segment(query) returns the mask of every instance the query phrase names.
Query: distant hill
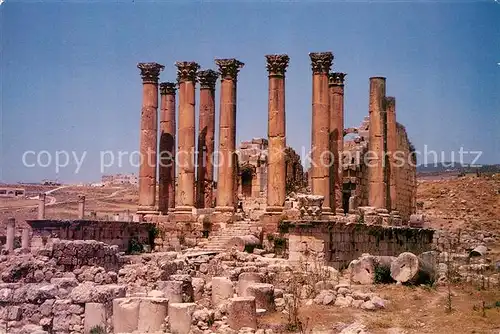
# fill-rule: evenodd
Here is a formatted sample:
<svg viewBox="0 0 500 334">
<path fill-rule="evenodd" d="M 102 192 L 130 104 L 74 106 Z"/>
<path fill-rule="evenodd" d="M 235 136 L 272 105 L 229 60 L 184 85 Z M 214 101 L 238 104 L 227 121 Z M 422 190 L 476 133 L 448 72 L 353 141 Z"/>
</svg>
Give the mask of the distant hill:
<svg viewBox="0 0 500 334">
<path fill-rule="evenodd" d="M 445 162 L 444 163 L 430 164 L 426 166 L 422 165 L 417 165 L 417 174 L 432 174 L 455 173 L 459 174 L 462 173 L 475 173 L 477 170 L 481 173 L 500 173 L 500 164 L 488 165 L 481 165 L 480 167 L 465 165 L 459 163 Z"/>
</svg>

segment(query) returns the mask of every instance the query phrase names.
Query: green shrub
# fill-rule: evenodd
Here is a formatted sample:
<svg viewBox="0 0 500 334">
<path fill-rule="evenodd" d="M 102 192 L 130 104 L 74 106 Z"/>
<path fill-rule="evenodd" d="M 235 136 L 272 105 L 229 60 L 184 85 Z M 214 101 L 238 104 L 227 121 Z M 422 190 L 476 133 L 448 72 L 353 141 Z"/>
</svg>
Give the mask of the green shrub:
<svg viewBox="0 0 500 334">
<path fill-rule="evenodd" d="M 90 330 L 90 334 L 106 334 L 106 333 L 105 329 L 101 326 L 98 325 L 93 327 Z"/>
<path fill-rule="evenodd" d="M 382 266 L 376 265 L 374 269 L 375 269 L 374 276 L 374 282 L 377 284 L 386 284 L 393 283 L 394 281 L 391 276 L 390 273 L 390 268 Z"/>
</svg>

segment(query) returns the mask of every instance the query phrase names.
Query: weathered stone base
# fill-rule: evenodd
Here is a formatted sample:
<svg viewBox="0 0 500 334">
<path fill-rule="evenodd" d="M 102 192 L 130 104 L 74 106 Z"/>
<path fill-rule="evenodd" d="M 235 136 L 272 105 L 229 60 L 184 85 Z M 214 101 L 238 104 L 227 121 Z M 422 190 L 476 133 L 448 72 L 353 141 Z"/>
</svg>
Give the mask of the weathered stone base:
<svg viewBox="0 0 500 334">
<path fill-rule="evenodd" d="M 396 256 L 403 252 L 420 253 L 431 250 L 434 230 L 404 227 L 362 224 L 333 221 L 295 221 L 284 223 L 288 225 L 289 235 L 289 260 L 294 261 L 319 261 L 338 268 L 345 268 L 349 262 L 365 253 L 384 256 Z"/>
<path fill-rule="evenodd" d="M 210 219 L 214 222 L 223 223 L 231 223 L 235 221 L 236 221 L 236 217 L 234 213 L 234 210 L 226 211 L 220 211 L 219 208 L 216 208 L 216 211 L 212 214 L 212 218 Z"/>
</svg>

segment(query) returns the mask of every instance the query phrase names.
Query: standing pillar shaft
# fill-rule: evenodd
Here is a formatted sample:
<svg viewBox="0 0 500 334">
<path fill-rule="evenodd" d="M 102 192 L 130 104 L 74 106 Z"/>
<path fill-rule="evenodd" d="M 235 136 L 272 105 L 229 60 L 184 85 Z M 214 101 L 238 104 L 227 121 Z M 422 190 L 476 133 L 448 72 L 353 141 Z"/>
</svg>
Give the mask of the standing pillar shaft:
<svg viewBox="0 0 500 334">
<path fill-rule="evenodd" d="M 330 175 L 331 180 L 330 183 L 330 204 L 333 212 L 343 214 L 342 202 L 343 178 L 342 151 L 343 153 L 344 121 L 344 85 L 345 73 L 332 73 L 330 76 L 329 88 L 330 98 L 330 142 L 332 155 L 334 159 Z"/>
<path fill-rule="evenodd" d="M 386 79 L 382 77 L 371 77 L 370 82 L 369 123 L 369 152 L 368 171 L 368 205 L 379 208 L 386 208 L 387 196 L 384 167 L 385 163 L 384 141 L 385 135 L 384 131 L 386 118 L 385 117 L 385 103 Z"/>
<path fill-rule="evenodd" d="M 330 150 L 329 130 L 330 126 L 329 101 L 329 93 L 328 89 L 329 81 L 328 74 L 332 65 L 333 57 L 332 53 L 327 52 L 321 53 L 310 53 L 313 73 L 312 112 L 312 123 L 311 174 L 311 186 L 313 194 L 324 196 L 323 211 L 327 215 L 331 213 L 330 200 Z"/>
<path fill-rule="evenodd" d="M 198 71 L 198 80 L 200 84 L 200 102 L 199 115 L 198 150 L 197 191 L 197 204 L 199 208 L 209 208 L 213 207 L 213 191 L 214 173 L 213 158 L 215 146 L 214 142 L 215 132 L 215 85 L 218 77 L 218 73 L 212 70 Z"/>
<path fill-rule="evenodd" d="M 175 150 L 176 128 L 176 99 L 175 95 L 176 91 L 176 84 L 171 82 L 165 82 L 160 84 L 160 92 L 161 96 L 160 107 L 160 137 L 159 148 L 160 152 L 159 157 L 159 211 L 165 214 L 171 209 L 175 207 Z"/>
<path fill-rule="evenodd" d="M 390 199 L 389 206 L 386 208 L 389 210 L 397 210 L 396 193 L 396 185 L 397 181 L 398 169 L 396 165 L 395 153 L 397 152 L 397 140 L 396 105 L 396 101 L 394 97 L 387 97 L 386 101 L 386 105 L 387 111 L 386 110 L 387 120 L 387 151 L 389 159 L 389 163 L 386 167 L 388 172 L 389 188 L 389 194 L 388 198 Z"/>
<path fill-rule="evenodd" d="M 85 196 L 83 195 L 79 195 L 78 198 L 78 219 L 84 219 L 85 213 Z"/>
<path fill-rule="evenodd" d="M 267 55 L 267 67 L 269 74 L 268 124 L 268 137 L 269 141 L 268 152 L 267 191 L 267 212 L 282 212 L 285 200 L 286 192 L 286 167 L 285 163 L 286 135 L 285 100 L 285 74 L 289 61 L 288 55 Z"/>
<path fill-rule="evenodd" d="M 14 249 L 15 229 L 15 218 L 8 218 L 7 220 L 6 229 L 7 227 L 6 234 L 6 247 L 7 251 L 12 252 Z"/>
<path fill-rule="evenodd" d="M 176 193 L 176 204 L 175 211 L 183 213 L 191 213 L 195 203 L 194 199 L 195 177 L 194 155 L 195 151 L 195 96 L 196 74 L 199 68 L 198 64 L 194 62 L 177 62 L 176 65 L 178 69 L 179 95 L 178 135 L 178 150 L 177 154 L 178 176 L 178 187 Z"/>
<path fill-rule="evenodd" d="M 38 210 L 38 214 L 37 218 L 38 220 L 42 220 L 45 219 L 45 208 L 46 194 L 44 193 L 40 193 L 39 195 Z"/>
<path fill-rule="evenodd" d="M 237 74 L 244 64 L 236 59 L 216 59 L 216 64 L 218 65 L 221 78 L 220 112 L 219 119 L 219 151 L 216 210 L 220 212 L 234 211 L 235 207 L 235 171 L 237 166 L 235 165 L 236 159 L 236 140 L 235 136 L 236 132 L 236 96 Z"/>
<path fill-rule="evenodd" d="M 143 99 L 141 113 L 140 155 L 141 154 L 139 173 L 139 207 L 138 212 L 143 213 L 155 213 L 157 208 L 156 205 L 156 181 L 157 159 L 157 119 L 158 97 L 158 81 L 159 73 L 163 70 L 164 66 L 156 63 L 140 63 L 136 66 L 141 70 L 141 75 L 143 82 Z"/>
<path fill-rule="evenodd" d="M 25 250 L 30 250 L 31 247 L 30 232 L 29 228 L 25 227 L 22 231 L 21 244 L 22 249 Z"/>
</svg>

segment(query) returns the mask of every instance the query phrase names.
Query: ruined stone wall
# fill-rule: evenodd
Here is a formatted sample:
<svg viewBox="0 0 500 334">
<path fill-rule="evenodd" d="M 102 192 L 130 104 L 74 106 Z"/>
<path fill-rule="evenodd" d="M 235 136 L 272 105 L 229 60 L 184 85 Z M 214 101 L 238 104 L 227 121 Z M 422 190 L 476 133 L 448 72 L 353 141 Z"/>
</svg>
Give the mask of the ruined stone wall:
<svg viewBox="0 0 500 334">
<path fill-rule="evenodd" d="M 289 232 L 289 260 L 294 261 L 308 261 L 315 260 L 339 268 L 344 268 L 353 260 L 365 253 L 376 255 L 396 256 L 403 252 L 407 251 L 419 254 L 425 251 L 431 250 L 434 230 L 403 227 L 393 227 L 376 225 L 356 224 L 350 224 L 335 222 L 308 221 L 310 222 L 302 222 L 290 223 Z"/>
<path fill-rule="evenodd" d="M 149 223 L 126 222 L 110 221 L 86 220 L 28 220 L 27 222 L 30 226 L 32 230 L 32 247 L 37 247 L 46 243 L 48 239 L 53 238 L 64 240 L 94 240 L 103 242 L 110 245 L 117 245 L 120 251 L 127 251 L 132 240 L 144 245 L 150 244 L 150 231 L 154 225 Z"/>
<path fill-rule="evenodd" d="M 409 140 L 406 130 L 399 122 L 397 125 L 397 149 L 400 159 L 396 158 L 396 164 L 402 163 L 401 167 L 391 165 L 391 172 L 395 173 L 396 179 L 396 203 L 391 203 L 391 207 L 399 212 L 404 221 L 408 221 L 411 214 L 416 213 L 416 193 L 417 189 L 416 178 L 416 163 L 413 146 Z"/>
</svg>

